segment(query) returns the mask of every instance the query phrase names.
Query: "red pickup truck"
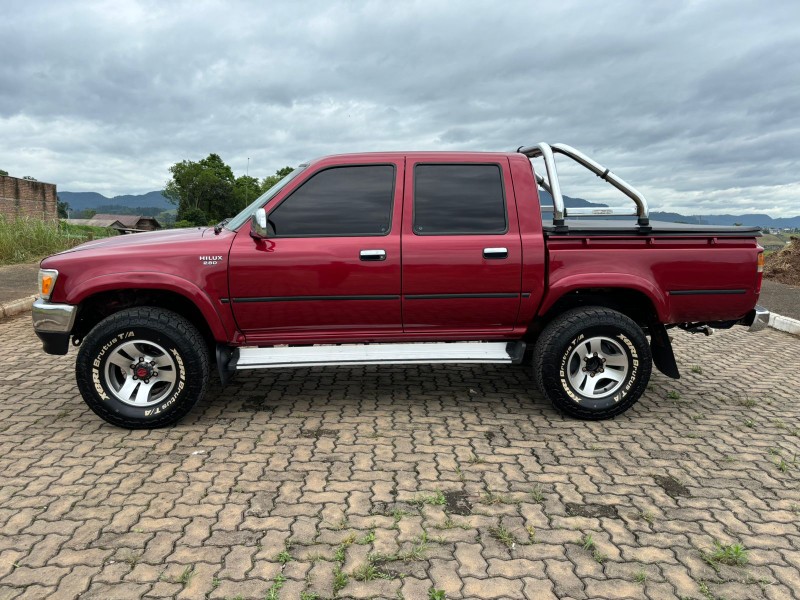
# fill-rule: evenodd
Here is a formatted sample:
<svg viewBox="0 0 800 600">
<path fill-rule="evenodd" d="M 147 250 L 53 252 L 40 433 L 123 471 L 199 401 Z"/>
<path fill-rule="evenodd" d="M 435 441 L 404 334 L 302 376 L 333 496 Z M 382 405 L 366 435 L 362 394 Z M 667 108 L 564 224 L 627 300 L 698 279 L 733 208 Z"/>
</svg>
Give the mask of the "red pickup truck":
<svg viewBox="0 0 800 600">
<path fill-rule="evenodd" d="M 77 347 L 76 375 L 80 392 L 91 409 L 108 422 L 131 429 L 170 425 L 186 415 L 205 393 L 214 362 L 224 385 L 233 372 L 249 369 L 328 365 L 451 363 L 531 363 L 538 386 L 560 411 L 582 419 L 606 419 L 629 409 L 646 389 L 653 364 L 668 377 L 679 377 L 667 330 L 675 326 L 696 332 L 742 324 L 756 330 L 764 327 L 770 313 L 757 306 L 763 266 L 757 228 L 700 226 L 649 222 L 646 199 L 626 182 L 572 147 L 542 143 L 510 153 L 404 152 L 339 155 L 319 158 L 299 167 L 233 218 L 213 227 L 133 234 L 90 242 L 41 261 L 40 296 L 33 307 L 33 325 L 47 353 L 66 355 L 70 341 Z M 603 208 L 565 208 L 556 170 L 555 153 L 575 161 L 627 195 L 631 206 Z M 553 206 L 541 206 L 539 187 L 548 190 Z M 531 158 L 543 159 L 543 173 L 534 173 Z"/>
</svg>

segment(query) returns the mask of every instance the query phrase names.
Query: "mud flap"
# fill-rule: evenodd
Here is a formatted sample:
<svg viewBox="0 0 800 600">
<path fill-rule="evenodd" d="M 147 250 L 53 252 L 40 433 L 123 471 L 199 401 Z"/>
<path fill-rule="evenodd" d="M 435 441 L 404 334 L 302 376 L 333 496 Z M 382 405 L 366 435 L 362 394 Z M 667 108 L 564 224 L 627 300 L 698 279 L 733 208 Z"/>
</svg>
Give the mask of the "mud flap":
<svg viewBox="0 0 800 600">
<path fill-rule="evenodd" d="M 234 351 L 231 347 L 220 344 L 216 344 L 216 361 L 221 383 L 223 387 L 228 383 L 235 372 L 235 368 L 232 368 L 231 362 L 234 356 Z"/>
<path fill-rule="evenodd" d="M 651 339 L 650 345 L 653 362 L 657 369 L 665 375 L 674 379 L 680 379 L 679 371 L 676 362 L 671 342 L 666 329 L 663 324 L 658 323 L 650 326 L 649 331 Z"/>
</svg>

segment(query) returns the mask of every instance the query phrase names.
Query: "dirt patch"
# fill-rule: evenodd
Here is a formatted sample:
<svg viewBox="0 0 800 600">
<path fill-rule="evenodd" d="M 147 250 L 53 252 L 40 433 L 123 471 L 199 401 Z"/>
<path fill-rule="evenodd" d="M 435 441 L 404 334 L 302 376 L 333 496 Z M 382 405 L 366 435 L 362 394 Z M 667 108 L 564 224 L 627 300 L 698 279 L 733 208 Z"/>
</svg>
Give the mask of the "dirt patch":
<svg viewBox="0 0 800 600">
<path fill-rule="evenodd" d="M 800 237 L 793 236 L 788 244 L 784 248 L 765 257 L 764 277 L 789 285 L 800 286 Z"/>
<path fill-rule="evenodd" d="M 39 268 L 39 262 L 35 263 L 4 266 L 0 266 L 0 303 L 9 302 L 28 297 L 38 292 L 37 276 Z"/>
<path fill-rule="evenodd" d="M 658 485 L 662 487 L 668 495 L 674 498 L 679 497 L 691 497 L 689 490 L 682 484 L 670 476 L 654 475 L 654 479 Z"/>
<path fill-rule="evenodd" d="M 608 505 L 592 504 L 588 504 L 566 503 L 566 511 L 568 516 L 575 516 L 595 518 L 603 517 L 614 518 L 619 518 L 619 517 L 616 507 Z"/>
<path fill-rule="evenodd" d="M 758 303 L 773 312 L 780 315 L 800 320 L 800 286 L 792 286 L 766 279 L 762 283 L 761 292 Z"/>
<path fill-rule="evenodd" d="M 444 492 L 446 511 L 451 514 L 464 516 L 471 515 L 472 504 L 467 500 L 467 496 L 464 492 L 453 491 L 449 492 Z"/>
<path fill-rule="evenodd" d="M 322 437 L 335 437 L 337 433 L 335 430 L 325 429 L 317 429 L 313 430 L 301 430 L 300 435 L 302 437 L 309 438 L 313 438 L 318 440 Z"/>
<path fill-rule="evenodd" d="M 396 515 L 400 513 L 411 514 L 418 512 L 417 507 L 411 504 L 402 502 L 390 502 L 376 501 L 374 504 L 371 514 L 390 516 Z"/>
<path fill-rule="evenodd" d="M 402 561 L 398 560 L 385 563 L 378 568 L 378 572 L 382 575 L 390 579 L 406 577 L 410 577 L 422 579 L 426 577 L 429 564 L 428 560 L 416 561 Z"/>
<path fill-rule="evenodd" d="M 275 410 L 275 406 L 268 403 L 268 401 L 264 398 L 249 398 L 242 403 L 242 410 L 250 412 L 272 412 Z"/>
</svg>

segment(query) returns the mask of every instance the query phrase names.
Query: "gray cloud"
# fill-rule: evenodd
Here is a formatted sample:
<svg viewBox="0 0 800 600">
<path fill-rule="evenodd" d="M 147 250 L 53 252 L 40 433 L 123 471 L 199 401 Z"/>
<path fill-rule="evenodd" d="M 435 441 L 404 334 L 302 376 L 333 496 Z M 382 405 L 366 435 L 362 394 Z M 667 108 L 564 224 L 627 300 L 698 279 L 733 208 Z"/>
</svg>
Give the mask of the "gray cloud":
<svg viewBox="0 0 800 600">
<path fill-rule="evenodd" d="M 301 3 L 129 2 L 62 3 L 20 2 L 5 5 L 0 39 L 0 168 L 54 182 L 63 190 L 94 190 L 108 194 L 144 192 L 162 186 L 171 163 L 217 151 L 240 174 L 251 157 L 251 174 L 265 176 L 281 166 L 324 154 L 365 150 L 438 149 L 502 150 L 543 140 L 566 142 L 591 154 L 641 189 L 657 209 L 691 212 L 759 211 L 778 216 L 800 213 L 800 29 L 800 5 L 793 1 L 619 2 L 598 5 L 576 2 L 385 2 Z M 596 179 L 565 167 L 563 188 L 569 195 L 610 199 Z"/>
</svg>

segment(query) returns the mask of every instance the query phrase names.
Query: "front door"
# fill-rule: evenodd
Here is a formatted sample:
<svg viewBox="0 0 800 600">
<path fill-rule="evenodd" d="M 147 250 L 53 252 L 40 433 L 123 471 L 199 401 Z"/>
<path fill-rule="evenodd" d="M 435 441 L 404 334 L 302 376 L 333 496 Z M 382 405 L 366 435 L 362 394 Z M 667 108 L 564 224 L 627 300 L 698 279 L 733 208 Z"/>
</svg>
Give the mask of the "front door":
<svg viewBox="0 0 800 600">
<path fill-rule="evenodd" d="M 521 243 L 507 158 L 499 157 L 495 163 L 479 157 L 472 162 L 445 163 L 432 156 L 430 161 L 418 158 L 406 165 L 405 214 L 403 233 L 403 320 L 405 333 L 446 332 L 466 336 L 508 332 L 514 327 L 520 304 L 521 280 Z"/>
<path fill-rule="evenodd" d="M 247 223 L 239 230 L 230 252 L 230 300 L 237 323 L 249 343 L 311 338 L 367 337 L 402 331 L 400 302 L 401 282 L 400 231 L 402 205 L 403 160 L 376 158 L 354 164 L 340 164 L 343 159 L 331 158 L 313 164 L 298 180 L 271 200 L 267 208 L 270 236 L 266 239 L 252 239 Z"/>
</svg>

